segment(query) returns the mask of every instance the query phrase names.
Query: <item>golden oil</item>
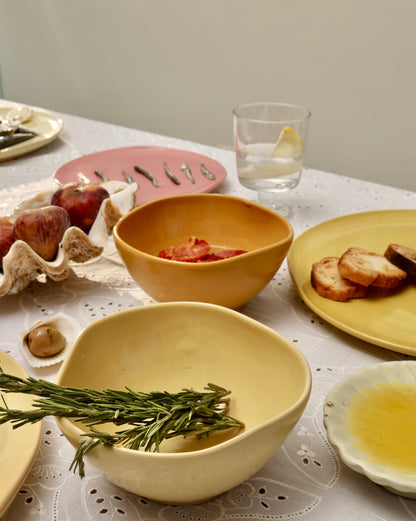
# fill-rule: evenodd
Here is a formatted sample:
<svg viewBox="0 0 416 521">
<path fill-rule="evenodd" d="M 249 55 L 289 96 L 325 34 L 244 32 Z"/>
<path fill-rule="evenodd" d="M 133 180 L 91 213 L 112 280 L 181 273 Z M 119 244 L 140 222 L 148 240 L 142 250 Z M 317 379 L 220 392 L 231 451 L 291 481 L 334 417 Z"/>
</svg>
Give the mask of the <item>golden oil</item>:
<svg viewBox="0 0 416 521">
<path fill-rule="evenodd" d="M 366 455 L 369 461 L 388 466 L 399 472 L 416 472 L 416 383 L 383 383 L 364 389 L 356 396 L 348 406 L 347 415 L 348 431 L 355 440 L 355 446 Z"/>
</svg>

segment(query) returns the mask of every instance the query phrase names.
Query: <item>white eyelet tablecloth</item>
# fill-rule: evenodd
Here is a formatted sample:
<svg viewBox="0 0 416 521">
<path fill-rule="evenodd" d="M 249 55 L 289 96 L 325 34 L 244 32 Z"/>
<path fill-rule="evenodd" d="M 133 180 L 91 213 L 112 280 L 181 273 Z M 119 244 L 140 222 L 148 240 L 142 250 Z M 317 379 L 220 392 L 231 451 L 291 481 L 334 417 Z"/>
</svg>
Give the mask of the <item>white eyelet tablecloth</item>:
<svg viewBox="0 0 416 521">
<path fill-rule="evenodd" d="M 246 305 L 242 312 L 276 330 L 294 343 L 305 355 L 311 367 L 313 378 L 313 388 L 309 403 L 299 422 L 283 445 L 259 472 L 241 485 L 213 500 L 196 506 L 178 507 L 157 504 L 119 489 L 87 465 L 87 476 L 82 480 L 68 470 L 74 451 L 61 434 L 53 419 L 45 419 L 40 447 L 32 468 L 3 521 L 51 520 L 56 521 L 80 520 L 211 521 L 231 519 L 299 519 L 311 521 L 391 521 L 416 519 L 416 502 L 392 494 L 346 467 L 328 442 L 322 420 L 322 409 L 325 397 L 334 384 L 358 368 L 382 361 L 399 360 L 407 357 L 356 339 L 326 323 L 307 308 L 298 296 L 285 263 L 263 292 Z M 35 320 L 61 311 L 70 314 L 83 326 L 112 312 L 153 302 L 129 277 L 110 238 L 101 259 L 74 267 L 74 273 L 64 282 L 37 282 L 17 295 L 0 298 L 0 348 L 10 354 L 33 376 L 53 380 L 58 367 L 35 369 L 27 365 L 18 348 L 20 333 Z M 18 201 L 52 185 L 51 176 L 57 167 L 81 155 L 111 148 L 136 145 L 157 145 L 190 150 L 213 157 L 225 166 L 229 175 L 217 191 L 255 200 L 254 193 L 238 185 L 233 152 L 71 116 L 60 114 L 65 128 L 55 141 L 29 155 L 0 164 L 0 216 L 9 213 Z M 416 193 L 396 189 L 306 168 L 300 186 L 289 195 L 295 211 L 289 218 L 296 236 L 313 225 L 341 215 L 371 210 L 416 208 Z"/>
</svg>

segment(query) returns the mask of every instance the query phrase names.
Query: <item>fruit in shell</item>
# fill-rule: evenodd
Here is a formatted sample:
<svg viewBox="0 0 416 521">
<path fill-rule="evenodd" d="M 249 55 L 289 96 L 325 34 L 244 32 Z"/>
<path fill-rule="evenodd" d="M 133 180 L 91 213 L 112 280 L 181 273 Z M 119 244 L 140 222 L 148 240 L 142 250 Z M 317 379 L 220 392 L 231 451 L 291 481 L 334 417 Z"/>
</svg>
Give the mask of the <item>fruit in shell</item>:
<svg viewBox="0 0 416 521">
<path fill-rule="evenodd" d="M 14 241 L 13 226 L 13 222 L 6 217 L 0 217 L 0 269 L 2 269 L 2 263 L 3 259 L 9 251 Z"/>
<path fill-rule="evenodd" d="M 100 185 L 92 184 L 70 183 L 58 189 L 53 195 L 50 204 L 59 206 L 65 209 L 68 213 L 70 217 L 72 225 L 78 227 L 86 233 L 88 233 L 97 216 L 103 201 L 109 197 L 108 191 Z"/>
<path fill-rule="evenodd" d="M 26 210 L 18 215 L 13 225 L 14 238 L 25 242 L 39 255 L 44 259 L 48 261 L 52 260 L 56 257 L 60 243 L 66 230 L 70 227 L 71 223 L 68 213 L 62 207 L 50 205 L 42 208 L 30 209 Z"/>
<path fill-rule="evenodd" d="M 117 181 L 109 181 L 102 184 L 111 196 L 103 201 L 96 219 L 88 235 L 78 227 L 71 226 L 66 230 L 60 243 L 56 257 L 49 261 L 44 259 L 34 251 L 29 244 L 21 240 L 15 240 L 7 254 L 3 259 L 3 270 L 0 270 L 0 298 L 5 295 L 18 293 L 23 290 L 34 280 L 44 280 L 43 276 L 54 281 L 61 281 L 68 278 L 72 262 L 81 263 L 100 256 L 114 226 L 120 217 L 132 209 L 136 203 L 135 195 L 137 190 L 137 183 L 128 183 Z M 42 208 L 50 206 L 52 197 L 56 190 L 56 185 L 21 201 L 17 204 L 12 212 L 10 219 L 14 222 L 24 211 Z M 47 360 L 50 365 L 52 357 L 43 357 L 43 365 Z M 27 348 L 24 352 L 29 352 Z"/>
</svg>

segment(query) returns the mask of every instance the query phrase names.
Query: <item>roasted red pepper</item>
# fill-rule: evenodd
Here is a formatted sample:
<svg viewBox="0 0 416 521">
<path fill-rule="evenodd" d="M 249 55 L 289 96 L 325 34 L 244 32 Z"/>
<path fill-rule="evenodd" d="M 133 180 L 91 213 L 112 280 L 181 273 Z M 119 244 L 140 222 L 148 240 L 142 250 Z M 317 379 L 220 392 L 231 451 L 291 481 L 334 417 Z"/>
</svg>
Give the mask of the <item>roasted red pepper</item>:
<svg viewBox="0 0 416 521">
<path fill-rule="evenodd" d="M 208 262 L 225 259 L 245 253 L 246 253 L 246 250 L 236 249 L 227 249 L 214 253 L 210 253 L 211 248 L 207 241 L 198 239 L 196 237 L 192 237 L 185 243 L 169 247 L 159 252 L 159 257 L 171 260 L 186 262 Z"/>
</svg>

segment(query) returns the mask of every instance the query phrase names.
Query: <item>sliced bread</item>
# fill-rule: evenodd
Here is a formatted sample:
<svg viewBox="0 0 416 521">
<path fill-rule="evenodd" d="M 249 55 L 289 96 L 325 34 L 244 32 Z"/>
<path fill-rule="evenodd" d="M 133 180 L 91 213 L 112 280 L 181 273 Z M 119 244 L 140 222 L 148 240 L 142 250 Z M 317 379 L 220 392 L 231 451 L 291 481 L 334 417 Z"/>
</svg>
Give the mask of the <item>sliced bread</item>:
<svg viewBox="0 0 416 521">
<path fill-rule="evenodd" d="M 404 271 L 411 277 L 416 281 L 416 250 L 406 246 L 395 244 L 390 244 L 387 249 L 384 255 L 390 262 L 397 266 Z"/>
<path fill-rule="evenodd" d="M 376 253 L 370 252 L 364 249 L 356 247 L 351 247 L 342 255 L 338 263 L 338 269 L 341 276 L 349 280 L 365 286 L 373 286 L 385 288 L 393 288 L 398 286 L 403 282 L 406 277 L 406 272 L 393 264 L 384 256 Z"/>
<path fill-rule="evenodd" d="M 344 302 L 350 299 L 365 297 L 368 288 L 359 284 L 350 281 L 342 277 L 339 272 L 338 267 L 339 257 L 326 257 L 313 264 L 311 274 L 311 281 L 312 285 L 319 295 L 332 300 Z"/>
</svg>

